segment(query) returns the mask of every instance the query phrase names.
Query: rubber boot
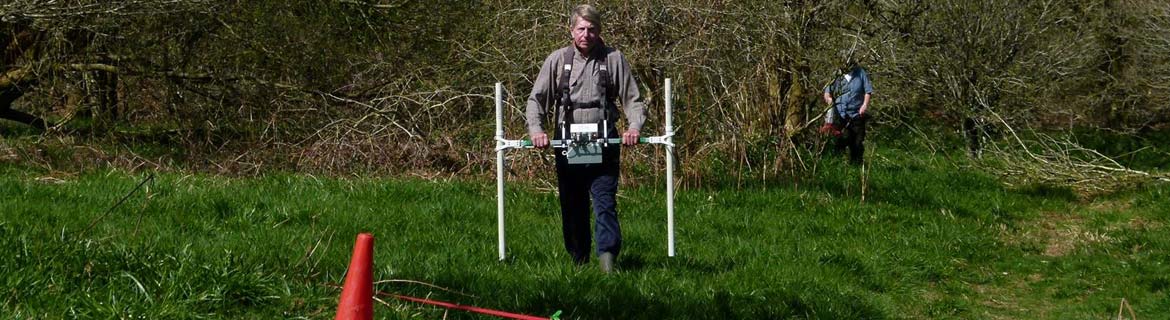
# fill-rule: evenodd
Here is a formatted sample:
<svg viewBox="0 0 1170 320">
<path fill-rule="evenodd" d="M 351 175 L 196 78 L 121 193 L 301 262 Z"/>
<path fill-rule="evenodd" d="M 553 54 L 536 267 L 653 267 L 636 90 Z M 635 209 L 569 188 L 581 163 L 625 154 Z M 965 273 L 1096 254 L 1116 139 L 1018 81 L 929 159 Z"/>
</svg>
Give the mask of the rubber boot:
<svg viewBox="0 0 1170 320">
<path fill-rule="evenodd" d="M 603 273 L 611 273 L 614 271 L 615 259 L 614 255 L 608 252 L 604 252 L 599 256 L 600 268 Z"/>
</svg>

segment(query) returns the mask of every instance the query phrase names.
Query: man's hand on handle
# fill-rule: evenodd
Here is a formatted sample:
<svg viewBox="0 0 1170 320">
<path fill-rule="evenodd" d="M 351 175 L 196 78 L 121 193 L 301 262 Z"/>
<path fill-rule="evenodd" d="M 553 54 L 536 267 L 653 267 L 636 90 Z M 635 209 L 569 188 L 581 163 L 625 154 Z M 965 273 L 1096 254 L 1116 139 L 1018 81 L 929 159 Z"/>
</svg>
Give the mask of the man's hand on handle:
<svg viewBox="0 0 1170 320">
<path fill-rule="evenodd" d="M 549 147 L 550 141 L 546 133 L 537 133 L 531 135 L 531 140 L 535 148 L 541 148 L 541 149 Z M 622 134 L 622 145 L 635 145 L 639 142 L 640 135 L 639 131 L 631 129 Z"/>
<path fill-rule="evenodd" d="M 640 134 L 638 130 L 632 129 L 628 129 L 622 136 L 622 141 L 623 145 L 636 145 L 638 142 Z"/>
<path fill-rule="evenodd" d="M 534 147 L 543 149 L 549 147 L 549 140 L 547 134 L 542 132 L 543 133 L 537 133 L 532 135 L 532 141 Z"/>
</svg>

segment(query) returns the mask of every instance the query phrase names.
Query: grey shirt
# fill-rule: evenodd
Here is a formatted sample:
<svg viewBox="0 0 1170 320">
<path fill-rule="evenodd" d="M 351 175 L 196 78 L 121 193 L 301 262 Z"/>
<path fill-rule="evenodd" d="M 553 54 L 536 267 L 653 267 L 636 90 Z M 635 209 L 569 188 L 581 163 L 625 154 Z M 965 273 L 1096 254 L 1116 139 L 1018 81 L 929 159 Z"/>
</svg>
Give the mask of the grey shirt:
<svg viewBox="0 0 1170 320">
<path fill-rule="evenodd" d="M 607 55 L 605 60 L 610 76 L 610 90 L 618 90 L 610 94 L 623 106 L 629 129 L 640 130 L 645 122 L 645 106 L 628 61 L 621 52 L 611 47 L 597 46 L 592 50 L 603 50 Z M 547 57 L 542 65 L 527 103 L 526 114 L 528 132 L 531 135 L 544 132 L 542 122 L 547 111 L 554 107 L 558 80 L 564 66 L 563 57 L 565 50 L 576 50 L 571 45 L 554 51 Z M 597 102 L 604 98 L 599 90 L 599 69 L 596 59 L 575 53 L 569 81 L 570 99 L 575 103 L 590 103 Z M 572 119 L 577 123 L 598 123 L 604 115 L 601 108 L 573 109 Z M 617 113 L 611 110 L 610 127 L 614 127 Z M 617 107 L 612 100 L 609 105 Z"/>
</svg>

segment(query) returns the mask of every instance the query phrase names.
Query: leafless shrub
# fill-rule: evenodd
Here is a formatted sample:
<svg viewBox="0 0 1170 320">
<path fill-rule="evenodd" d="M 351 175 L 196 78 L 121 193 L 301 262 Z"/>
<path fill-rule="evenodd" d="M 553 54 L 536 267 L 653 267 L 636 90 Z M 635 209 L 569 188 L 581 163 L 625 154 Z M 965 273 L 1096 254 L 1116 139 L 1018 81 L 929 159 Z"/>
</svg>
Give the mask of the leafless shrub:
<svg viewBox="0 0 1170 320">
<path fill-rule="evenodd" d="M 1003 142 L 992 144 L 988 151 L 992 156 L 978 163 L 991 172 L 1001 176 L 1010 185 L 1024 185 L 1037 184 L 1067 187 L 1086 197 L 1110 193 L 1149 183 L 1161 183 L 1170 182 L 1170 173 L 1153 173 L 1130 169 L 1098 151 L 1087 148 L 1068 138 L 1059 138 L 1035 131 L 1027 132 L 1027 139 L 1000 118 L 1000 122 L 1011 135 Z"/>
<path fill-rule="evenodd" d="M 62 134 L 80 138 L 76 145 L 117 145 L 103 150 L 112 164 L 152 163 L 228 173 L 253 174 L 273 169 L 328 173 L 484 174 L 491 172 L 492 82 L 504 82 L 508 137 L 524 136 L 522 110 L 541 60 L 550 52 L 566 44 L 568 3 L 529 1 L 462 2 L 352 1 L 293 2 L 270 0 L 239 2 L 156 0 L 71 1 L 13 0 L 0 5 L 0 26 L 14 33 L 0 33 L 5 57 L 0 80 L 29 75 L 14 106 L 35 114 L 55 116 Z M 697 185 L 713 179 L 743 181 L 793 175 L 814 167 L 825 140 L 809 130 L 824 108 L 817 99 L 849 50 L 861 57 L 877 86 L 875 131 L 909 127 L 925 140 L 970 118 L 983 125 L 998 117 L 1015 128 L 1047 128 L 1089 124 L 1127 131 L 1150 129 L 1167 122 L 1164 105 L 1170 53 L 1170 5 L 1154 0 L 1106 1 L 1104 5 L 1075 0 L 1014 1 L 998 0 L 768 1 L 640 0 L 598 4 L 607 15 L 605 40 L 628 55 L 651 107 L 644 135 L 662 134 L 662 79 L 673 78 L 677 153 L 682 184 Z M 636 147 L 623 154 L 632 160 L 630 183 L 657 181 L 663 168 L 661 149 Z M 549 153 L 511 152 L 511 172 L 523 179 L 548 178 Z M 176 154 L 143 156 L 131 146 L 152 143 L 182 147 Z M 22 30 L 35 37 L 38 51 L 10 45 Z M 1000 144 L 995 153 L 1035 162 L 1037 158 Z M 1028 145 L 1039 158 L 1060 149 Z M 976 140 L 997 140 L 980 128 Z M 909 126 L 922 120 L 943 124 L 939 126 Z"/>
</svg>

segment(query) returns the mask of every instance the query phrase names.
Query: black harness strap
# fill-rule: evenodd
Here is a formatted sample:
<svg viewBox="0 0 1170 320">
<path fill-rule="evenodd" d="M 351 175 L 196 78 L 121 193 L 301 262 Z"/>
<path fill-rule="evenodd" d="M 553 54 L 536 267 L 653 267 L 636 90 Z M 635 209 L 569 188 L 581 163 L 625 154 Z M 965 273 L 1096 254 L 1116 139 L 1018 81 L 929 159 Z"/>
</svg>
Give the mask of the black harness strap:
<svg viewBox="0 0 1170 320">
<path fill-rule="evenodd" d="M 609 52 L 604 45 L 598 45 L 591 53 L 591 58 L 596 65 L 598 80 L 594 83 L 582 83 L 582 85 L 596 85 L 601 98 L 599 102 L 575 103 L 571 97 L 571 77 L 573 72 L 576 49 L 572 46 L 566 47 L 563 53 L 554 96 L 555 106 L 555 139 L 563 141 L 570 139 L 568 130 L 570 125 L 574 123 L 573 114 L 574 109 L 581 109 L 602 108 L 603 117 L 597 122 L 600 136 L 608 139 L 616 137 L 616 131 L 610 129 L 616 119 L 611 119 L 611 108 L 614 108 L 613 100 L 617 90 L 610 88 L 613 83 L 606 59 Z M 603 148 L 601 151 L 603 163 L 616 164 L 620 156 L 619 146 L 610 144 L 607 142 L 602 144 Z M 558 161 L 569 161 L 564 158 L 568 154 L 562 155 L 558 153 Z M 585 68 L 578 73 L 591 72 L 590 68 Z"/>
<path fill-rule="evenodd" d="M 603 130 L 607 130 L 606 126 L 604 126 L 605 121 L 610 121 L 610 102 L 612 98 L 610 95 L 609 90 L 611 79 L 606 60 L 607 53 L 602 49 L 598 49 L 599 53 L 596 58 L 596 62 L 599 68 L 599 89 L 602 99 L 600 107 L 603 109 L 603 116 L 602 121 L 599 125 L 603 126 Z"/>
<path fill-rule="evenodd" d="M 562 59 L 563 67 L 559 75 L 557 92 L 559 93 L 558 101 L 562 107 L 566 107 L 571 108 L 572 104 L 570 96 L 570 81 L 575 55 L 575 49 L 569 46 L 564 52 Z"/>
<path fill-rule="evenodd" d="M 612 94 L 617 90 L 610 90 L 612 80 L 608 67 L 604 46 L 599 46 L 593 58 L 598 66 L 598 88 L 603 98 L 600 104 L 578 104 L 573 102 L 571 98 L 571 86 L 570 82 L 576 50 L 571 46 L 565 48 L 562 58 L 562 66 L 558 77 L 555 100 L 558 105 L 555 109 L 555 119 L 558 125 L 562 123 L 572 123 L 572 110 L 582 108 L 603 108 L 604 119 L 609 119 L 609 104 L 613 98 Z"/>
<path fill-rule="evenodd" d="M 572 104 L 570 96 L 571 96 L 569 81 L 572 73 L 574 56 L 576 50 L 570 46 L 565 49 L 562 58 L 562 67 L 559 74 L 556 91 L 554 110 L 554 139 L 566 139 L 566 122 L 570 122 L 571 120 L 566 121 L 566 118 L 571 118 L 572 114 L 571 109 Z"/>
</svg>

